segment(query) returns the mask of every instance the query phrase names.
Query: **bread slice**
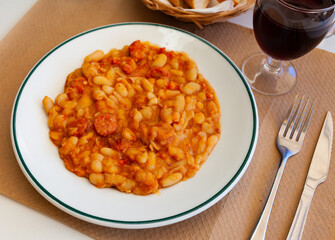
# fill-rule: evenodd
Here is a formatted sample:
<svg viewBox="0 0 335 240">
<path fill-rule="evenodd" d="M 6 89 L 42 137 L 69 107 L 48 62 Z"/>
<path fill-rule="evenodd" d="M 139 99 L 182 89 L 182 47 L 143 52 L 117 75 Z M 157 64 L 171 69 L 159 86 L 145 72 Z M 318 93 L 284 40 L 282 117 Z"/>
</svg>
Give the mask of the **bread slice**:
<svg viewBox="0 0 335 240">
<path fill-rule="evenodd" d="M 169 1 L 173 6 L 178 7 L 183 7 L 184 3 L 184 1 L 182 0 L 169 0 Z"/>
<path fill-rule="evenodd" d="M 185 1 L 191 8 L 196 9 L 201 9 L 206 8 L 209 3 L 209 0 L 185 0 Z"/>
<path fill-rule="evenodd" d="M 233 0 L 234 4 L 234 6 L 235 6 L 241 2 L 238 0 Z M 224 0 L 216 0 L 220 3 L 224 1 L 226 0 Z"/>
</svg>

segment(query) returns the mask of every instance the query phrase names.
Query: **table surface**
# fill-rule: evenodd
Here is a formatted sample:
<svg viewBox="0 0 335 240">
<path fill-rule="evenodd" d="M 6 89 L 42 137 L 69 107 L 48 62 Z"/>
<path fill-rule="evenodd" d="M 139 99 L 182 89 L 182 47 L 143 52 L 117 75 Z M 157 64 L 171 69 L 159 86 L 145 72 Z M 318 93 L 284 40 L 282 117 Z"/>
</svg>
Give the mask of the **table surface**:
<svg viewBox="0 0 335 240">
<path fill-rule="evenodd" d="M 0 239 L 71 239 L 90 239 L 90 238 L 62 224 L 38 212 L 16 202 L 2 195 L 0 195 L 0 222 Z M 8 1 L 0 0 L 0 42 L 6 35 L 24 15 L 38 0 L 16 0 Z M 230 20 L 230 22 L 241 25 L 245 27 L 252 28 L 252 12 L 250 10 L 243 14 Z M 318 48 L 326 50 L 335 54 L 335 37 L 333 36 L 324 40 L 318 47 Z M 20 229 L 18 232 L 18 225 Z"/>
</svg>

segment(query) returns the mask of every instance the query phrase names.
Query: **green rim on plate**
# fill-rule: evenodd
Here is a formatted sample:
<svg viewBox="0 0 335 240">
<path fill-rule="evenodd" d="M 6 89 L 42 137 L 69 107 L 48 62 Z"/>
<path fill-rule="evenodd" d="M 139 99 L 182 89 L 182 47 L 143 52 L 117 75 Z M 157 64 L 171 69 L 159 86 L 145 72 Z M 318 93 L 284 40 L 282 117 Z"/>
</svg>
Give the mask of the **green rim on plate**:
<svg viewBox="0 0 335 240">
<path fill-rule="evenodd" d="M 92 219 L 100 221 L 121 224 L 127 224 L 142 225 L 163 222 L 179 218 L 180 217 L 188 215 L 205 206 L 221 195 L 225 190 L 231 186 L 238 177 L 244 168 L 252 154 L 253 153 L 257 137 L 258 118 L 255 101 L 248 85 L 242 74 L 235 64 L 220 50 L 212 44 L 200 37 L 187 31 L 170 26 L 152 23 L 131 22 L 129 23 L 123 23 L 108 25 L 92 29 L 79 34 L 65 41 L 57 46 L 45 55 L 31 70 L 23 82 L 20 88 L 13 106 L 12 121 L 12 134 L 16 152 L 19 159 L 26 172 L 39 189 L 51 199 L 62 207 L 82 216 Z M 118 27 L 125 25 L 148 25 L 171 29 L 177 31 L 182 32 L 199 40 L 206 44 L 220 54 L 224 58 L 225 58 L 238 74 L 246 89 L 250 100 L 253 114 L 253 129 L 252 136 L 249 148 L 243 162 L 238 170 L 235 174 L 225 186 L 208 200 L 193 208 L 184 212 L 168 217 L 158 219 L 141 221 L 123 221 L 100 217 L 89 214 L 74 208 L 61 201 L 42 186 L 40 182 L 34 177 L 24 160 L 18 145 L 16 129 L 16 117 L 18 104 L 19 104 L 21 95 L 25 87 L 31 76 L 41 63 L 50 55 L 59 48 L 69 42 L 86 34 L 108 28 Z"/>
</svg>

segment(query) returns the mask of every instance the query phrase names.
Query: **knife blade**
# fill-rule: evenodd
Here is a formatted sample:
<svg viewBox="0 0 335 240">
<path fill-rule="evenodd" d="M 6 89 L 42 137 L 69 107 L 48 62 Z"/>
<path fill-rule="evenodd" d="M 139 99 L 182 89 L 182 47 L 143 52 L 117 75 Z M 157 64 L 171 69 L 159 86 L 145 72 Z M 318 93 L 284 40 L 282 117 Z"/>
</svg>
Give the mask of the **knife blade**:
<svg viewBox="0 0 335 240">
<path fill-rule="evenodd" d="M 298 207 L 287 238 L 287 240 L 300 240 L 302 237 L 304 226 L 307 218 L 309 207 L 311 203 L 314 193 L 318 185 L 326 180 L 329 168 L 332 147 L 333 137 L 333 122 L 332 117 L 330 112 L 328 111 L 316 146 L 312 159 L 302 194 Z"/>
</svg>

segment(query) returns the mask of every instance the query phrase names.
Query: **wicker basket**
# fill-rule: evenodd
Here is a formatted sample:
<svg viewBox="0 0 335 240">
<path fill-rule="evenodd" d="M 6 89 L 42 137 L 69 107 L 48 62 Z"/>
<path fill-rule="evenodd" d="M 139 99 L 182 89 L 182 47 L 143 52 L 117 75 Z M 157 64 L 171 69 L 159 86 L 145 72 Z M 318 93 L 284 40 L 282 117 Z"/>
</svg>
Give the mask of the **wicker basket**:
<svg viewBox="0 0 335 240">
<path fill-rule="evenodd" d="M 141 0 L 149 9 L 154 10 L 158 10 L 163 12 L 168 15 L 172 16 L 179 20 L 189 22 L 194 22 L 198 27 L 202 28 L 202 25 L 207 25 L 216 22 L 221 21 L 225 21 L 233 17 L 235 17 L 254 6 L 255 0 L 246 0 L 246 3 L 237 5 L 234 9 L 228 11 L 224 11 L 213 13 L 197 13 L 191 12 L 181 8 L 179 8 L 165 4 L 158 0 Z"/>
</svg>

